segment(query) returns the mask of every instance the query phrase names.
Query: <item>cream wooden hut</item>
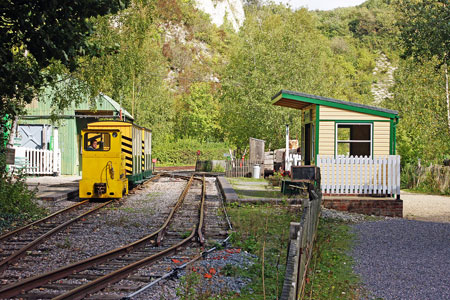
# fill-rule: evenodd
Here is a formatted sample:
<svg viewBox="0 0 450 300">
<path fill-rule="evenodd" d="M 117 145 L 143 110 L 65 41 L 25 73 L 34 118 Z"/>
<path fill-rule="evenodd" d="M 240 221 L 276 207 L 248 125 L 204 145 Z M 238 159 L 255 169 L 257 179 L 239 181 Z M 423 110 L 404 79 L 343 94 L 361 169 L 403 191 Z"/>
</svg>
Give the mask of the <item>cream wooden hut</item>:
<svg viewBox="0 0 450 300">
<path fill-rule="evenodd" d="M 319 96 L 285 90 L 282 90 L 272 97 L 274 105 L 293 108 L 301 111 L 302 136 L 301 140 L 302 164 L 307 165 L 316 165 L 321 167 L 322 181 L 322 189 L 324 193 L 333 194 L 345 194 L 400 195 L 400 157 L 396 155 L 396 127 L 399 119 L 397 111 Z"/>
</svg>

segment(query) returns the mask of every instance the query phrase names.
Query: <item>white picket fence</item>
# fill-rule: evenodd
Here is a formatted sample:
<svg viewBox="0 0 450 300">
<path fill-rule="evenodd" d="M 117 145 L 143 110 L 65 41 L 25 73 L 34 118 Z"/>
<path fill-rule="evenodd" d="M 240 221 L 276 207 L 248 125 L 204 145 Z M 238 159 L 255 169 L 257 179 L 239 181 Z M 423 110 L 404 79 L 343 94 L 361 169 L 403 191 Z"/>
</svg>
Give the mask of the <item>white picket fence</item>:
<svg viewBox="0 0 450 300">
<path fill-rule="evenodd" d="M 317 165 L 321 170 L 321 188 L 323 193 L 332 194 L 357 194 L 380 195 L 400 195 L 400 155 L 392 155 L 369 158 L 371 157 L 343 156 L 339 157 L 329 156 L 317 156 Z"/>
<path fill-rule="evenodd" d="M 23 169 L 26 175 L 59 175 L 61 167 L 61 154 L 59 150 L 54 151 L 52 150 L 43 150 L 21 147 L 13 147 L 16 149 L 15 158 L 15 163 L 12 167 L 13 170 Z"/>
</svg>

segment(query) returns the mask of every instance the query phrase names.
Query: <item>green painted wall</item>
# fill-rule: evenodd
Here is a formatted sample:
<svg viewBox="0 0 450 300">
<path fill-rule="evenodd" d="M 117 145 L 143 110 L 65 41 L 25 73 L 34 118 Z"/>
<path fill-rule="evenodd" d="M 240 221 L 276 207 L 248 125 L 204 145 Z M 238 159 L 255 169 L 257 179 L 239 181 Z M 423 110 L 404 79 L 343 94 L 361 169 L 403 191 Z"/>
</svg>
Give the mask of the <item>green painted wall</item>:
<svg viewBox="0 0 450 300">
<path fill-rule="evenodd" d="M 95 103 L 91 103 L 87 100 L 79 104 L 72 103 L 57 120 L 52 120 L 50 116 L 52 112 L 51 107 L 51 103 L 49 99 L 50 90 L 46 90 L 39 98 L 39 101 L 35 100 L 31 104 L 27 105 L 26 110 L 27 114 L 19 119 L 19 124 L 42 124 L 51 125 L 58 128 L 59 132 L 59 147 L 61 151 L 61 175 L 81 175 L 81 159 L 79 141 L 80 143 L 80 134 L 82 129 L 86 128 L 87 123 L 93 122 L 97 120 L 96 118 L 83 118 L 75 117 L 75 112 L 80 110 L 94 112 L 109 111 L 113 111 L 117 114 L 117 110 L 110 102 L 100 95 L 96 98 Z"/>
</svg>

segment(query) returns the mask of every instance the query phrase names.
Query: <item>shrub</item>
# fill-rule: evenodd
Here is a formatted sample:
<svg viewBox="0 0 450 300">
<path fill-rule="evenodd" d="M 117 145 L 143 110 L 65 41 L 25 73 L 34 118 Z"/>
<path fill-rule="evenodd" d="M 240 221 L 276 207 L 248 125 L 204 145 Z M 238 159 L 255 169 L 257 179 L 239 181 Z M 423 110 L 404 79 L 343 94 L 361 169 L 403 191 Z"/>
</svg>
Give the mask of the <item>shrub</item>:
<svg viewBox="0 0 450 300">
<path fill-rule="evenodd" d="M 1 206 L 0 215 L 0 231 L 9 226 L 15 222 L 21 222 L 40 217 L 45 211 L 37 205 L 33 200 L 35 197 L 35 190 L 29 190 L 25 182 L 25 176 L 22 171 L 12 175 L 6 171 L 5 157 L 0 154 L 0 208 Z"/>
<path fill-rule="evenodd" d="M 435 165 L 431 164 L 431 165 L 427 167 L 414 165 L 415 164 L 405 164 L 402 169 L 401 180 L 402 188 L 407 188 L 412 189 L 418 191 L 430 193 L 437 193 L 449 195 L 450 193 L 450 166 Z"/>
<path fill-rule="evenodd" d="M 195 165 L 197 158 L 197 151 L 200 150 L 202 155 L 198 156 L 200 160 L 219 160 L 224 158 L 223 154 L 228 152 L 229 147 L 226 143 L 212 142 L 200 142 L 194 139 L 181 139 L 174 142 L 162 142 L 154 145 L 152 150 L 153 154 L 152 153 L 153 158 L 157 158 L 160 164 L 169 165 Z"/>
</svg>

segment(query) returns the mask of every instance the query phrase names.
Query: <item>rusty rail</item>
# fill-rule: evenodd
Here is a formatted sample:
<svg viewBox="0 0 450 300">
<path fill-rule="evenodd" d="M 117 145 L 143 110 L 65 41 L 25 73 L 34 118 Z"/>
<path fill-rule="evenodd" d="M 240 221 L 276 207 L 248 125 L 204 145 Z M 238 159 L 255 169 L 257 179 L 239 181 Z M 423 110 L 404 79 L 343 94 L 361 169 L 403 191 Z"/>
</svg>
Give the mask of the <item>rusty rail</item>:
<svg viewBox="0 0 450 300">
<path fill-rule="evenodd" d="M 190 181 L 189 181 L 163 225 L 156 231 L 134 242 L 119 248 L 114 249 L 109 251 L 83 260 L 57 269 L 46 273 L 29 278 L 19 282 L 14 283 L 0 289 L 0 299 L 13 297 L 19 294 L 40 286 L 49 282 L 63 278 L 74 273 L 82 271 L 92 266 L 126 254 L 142 246 L 150 241 L 168 226 L 175 212 L 181 205 L 192 183 L 193 177 L 192 175 Z"/>
<path fill-rule="evenodd" d="M 64 229 L 73 223 L 88 215 L 89 215 L 103 207 L 111 203 L 113 200 L 104 203 L 64 223 L 58 226 L 47 232 L 12 254 L 8 257 L 0 262 L 0 273 L 7 269 L 8 266 L 26 254 L 26 252 L 32 250 L 48 238 L 54 234 Z"/>
<path fill-rule="evenodd" d="M 144 266 L 155 262 L 187 244 L 195 237 L 196 229 L 198 229 L 197 233 L 201 234 L 203 221 L 205 196 L 206 194 L 204 176 L 201 182 L 203 182 L 201 203 L 200 206 L 200 213 L 199 224 L 194 227 L 190 235 L 179 243 L 148 257 L 128 265 L 90 282 L 56 297 L 52 300 L 73 299 L 82 299 L 87 295 L 98 291 L 125 278 L 132 273 Z M 185 188 L 182 195 L 186 195 L 188 189 Z M 190 178 L 190 184 L 194 178 L 193 174 Z M 189 182 L 187 186 L 190 186 Z"/>
<path fill-rule="evenodd" d="M 200 209 L 200 216 L 198 228 L 198 236 L 200 244 L 203 246 L 205 242 L 205 239 L 202 232 L 204 220 L 204 204 L 206 196 L 206 187 L 205 178 L 203 175 L 202 182 L 202 193 Z"/>
<path fill-rule="evenodd" d="M 189 237 L 177 244 L 160 252 L 119 269 L 108 274 L 95 280 L 70 291 L 57 297 L 53 298 L 53 300 L 70 299 L 82 299 L 88 294 L 96 292 L 111 284 L 119 281 L 140 268 L 144 266 L 154 262 L 161 258 L 162 258 L 188 243 L 194 238 L 195 234 L 195 226 Z"/>
<path fill-rule="evenodd" d="M 71 206 L 58 211 L 45 217 L 22 227 L 10 232 L 8 232 L 0 236 L 0 241 L 2 241 L 6 239 L 12 235 L 24 232 L 28 230 L 33 226 L 39 225 L 40 224 L 51 219 L 56 216 L 69 211 L 75 208 L 88 202 L 89 202 L 89 200 L 85 200 Z"/>
</svg>

